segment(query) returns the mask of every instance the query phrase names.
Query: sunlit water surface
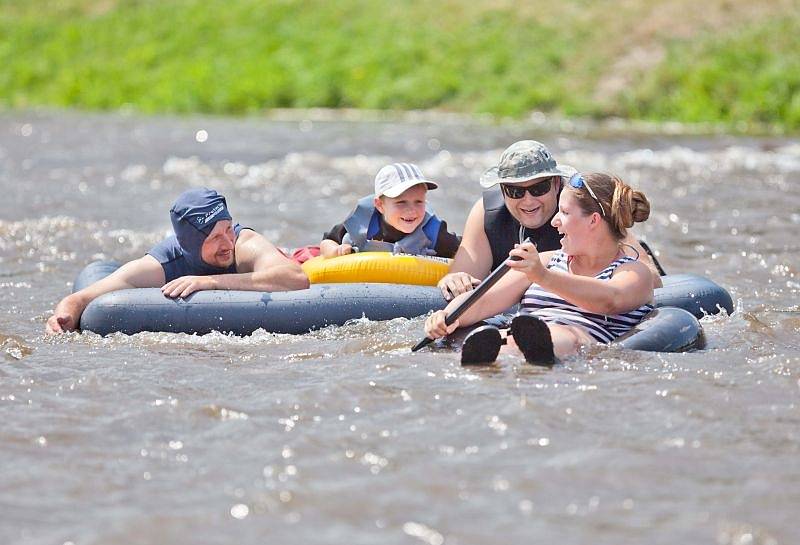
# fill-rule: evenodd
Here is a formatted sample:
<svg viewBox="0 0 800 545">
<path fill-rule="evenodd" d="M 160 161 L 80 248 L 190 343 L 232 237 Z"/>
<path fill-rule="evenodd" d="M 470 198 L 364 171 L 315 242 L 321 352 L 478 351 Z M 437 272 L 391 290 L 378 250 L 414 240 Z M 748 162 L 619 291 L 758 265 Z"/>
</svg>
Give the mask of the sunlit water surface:
<svg viewBox="0 0 800 545">
<path fill-rule="evenodd" d="M 133 118 L 89 115 L 16 113 L 0 115 L 0 482 L 0 543 L 24 544 L 233 543 L 464 544 L 509 543 L 613 544 L 630 543 L 792 544 L 800 542 L 800 302 L 800 143 L 787 139 L 643 136 L 601 133 L 563 134 L 525 127 L 505 128 L 450 121 L 393 123 Z M 259 331 L 247 338 L 150 333 L 102 338 L 90 333 L 47 338 L 42 333 L 46 317 L 87 261 L 138 257 L 169 231 L 168 207 L 178 192 L 202 184 L 225 193 L 235 218 L 286 248 L 314 242 L 371 189 L 374 173 L 387 161 L 413 161 L 442 186 L 428 199 L 439 214 L 459 229 L 480 191 L 476 180 L 508 144 L 523 137 L 545 141 L 560 160 L 584 170 L 611 171 L 644 190 L 654 205 L 650 221 L 638 230 L 658 251 L 666 270 L 707 275 L 731 291 L 738 308 L 734 315 L 703 319 L 709 348 L 690 354 L 652 354 L 596 347 L 552 370 L 536 369 L 509 355 L 487 369 L 461 369 L 456 353 L 408 351 L 422 332 L 422 320 L 363 321 L 295 337 Z"/>
</svg>

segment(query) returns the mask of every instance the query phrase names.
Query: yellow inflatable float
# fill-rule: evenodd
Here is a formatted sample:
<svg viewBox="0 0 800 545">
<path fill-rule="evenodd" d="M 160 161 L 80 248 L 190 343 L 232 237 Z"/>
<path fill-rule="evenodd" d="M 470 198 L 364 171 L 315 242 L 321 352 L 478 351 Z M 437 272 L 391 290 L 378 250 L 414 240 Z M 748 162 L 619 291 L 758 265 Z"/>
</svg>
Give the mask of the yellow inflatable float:
<svg viewBox="0 0 800 545">
<path fill-rule="evenodd" d="M 398 254 L 394 255 L 388 252 L 362 252 L 326 259 L 322 257 L 315 257 L 305 262 L 302 267 L 309 278 L 311 284 L 334 283 L 384 283 L 435 286 L 448 271 L 452 260 L 445 258 Z"/>
</svg>

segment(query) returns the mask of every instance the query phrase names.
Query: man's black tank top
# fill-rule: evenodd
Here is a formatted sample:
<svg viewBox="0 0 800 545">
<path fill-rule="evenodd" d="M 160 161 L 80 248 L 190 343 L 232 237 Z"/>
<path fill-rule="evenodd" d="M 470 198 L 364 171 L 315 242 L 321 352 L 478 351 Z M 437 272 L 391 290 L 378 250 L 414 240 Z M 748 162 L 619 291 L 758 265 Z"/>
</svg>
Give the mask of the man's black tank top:
<svg viewBox="0 0 800 545">
<path fill-rule="evenodd" d="M 492 253 L 492 271 L 508 258 L 508 253 L 520 240 L 520 223 L 511 214 L 505 205 L 504 199 L 499 185 L 498 185 L 483 192 L 484 218 L 484 228 Z M 529 237 L 540 252 L 549 251 L 560 249 L 560 240 L 561 236 L 551 224 L 552 216 L 544 225 L 536 229 L 524 228 L 522 239 Z"/>
</svg>

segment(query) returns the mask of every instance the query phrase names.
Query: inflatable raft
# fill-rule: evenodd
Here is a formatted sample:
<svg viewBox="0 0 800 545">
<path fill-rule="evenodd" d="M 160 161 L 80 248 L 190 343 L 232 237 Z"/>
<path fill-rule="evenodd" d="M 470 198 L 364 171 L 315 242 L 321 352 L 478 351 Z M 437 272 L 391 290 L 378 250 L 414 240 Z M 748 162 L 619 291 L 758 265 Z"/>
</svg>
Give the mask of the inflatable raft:
<svg viewBox="0 0 800 545">
<path fill-rule="evenodd" d="M 437 287 L 420 285 L 373 283 L 317 283 L 305 290 L 269 293 L 246 291 L 203 291 L 195 293 L 184 299 L 169 299 L 157 288 L 131 289 L 112 292 L 97 298 L 85 310 L 81 318 L 81 329 L 105 335 L 117 332 L 128 334 L 150 331 L 202 334 L 217 331 L 243 336 L 260 329 L 276 333 L 300 334 L 332 325 L 341 325 L 353 319 L 387 320 L 400 317 L 413 318 L 444 307 L 446 303 Z M 682 274 L 663 276 L 664 287 L 654 291 L 656 309 L 635 329 L 615 342 L 627 348 L 654 351 L 680 351 L 703 347 L 704 339 L 698 319 L 706 314 L 716 314 L 723 310 L 732 314 L 733 305 L 729 294 L 717 284 L 701 276 Z M 97 262 L 89 265 L 80 273 L 73 286 L 76 291 L 112 273 L 120 264 L 112 262 Z"/>
<path fill-rule="evenodd" d="M 452 259 L 432 256 L 421 256 L 401 254 L 396 255 L 386 252 L 362 252 L 332 258 L 316 257 L 304 262 L 302 267 L 311 284 L 334 283 L 385 283 L 435 286 L 442 277 L 448 272 Z"/>
</svg>

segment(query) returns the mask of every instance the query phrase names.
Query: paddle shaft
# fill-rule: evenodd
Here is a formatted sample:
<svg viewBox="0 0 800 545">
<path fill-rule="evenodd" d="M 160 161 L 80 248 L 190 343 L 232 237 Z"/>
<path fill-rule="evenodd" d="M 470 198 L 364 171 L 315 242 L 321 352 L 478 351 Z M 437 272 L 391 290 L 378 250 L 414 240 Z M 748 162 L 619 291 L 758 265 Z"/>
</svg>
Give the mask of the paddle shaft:
<svg viewBox="0 0 800 545">
<path fill-rule="evenodd" d="M 511 256 L 487 276 L 470 294 L 470 295 L 445 318 L 445 324 L 449 326 L 453 323 L 465 312 L 489 289 L 502 277 L 511 269 L 505 262 L 509 260 L 518 261 L 522 258 L 515 256 Z M 433 342 L 433 338 L 425 337 L 412 348 L 413 353 Z M 525 242 L 530 241 L 527 238 Z"/>
</svg>

